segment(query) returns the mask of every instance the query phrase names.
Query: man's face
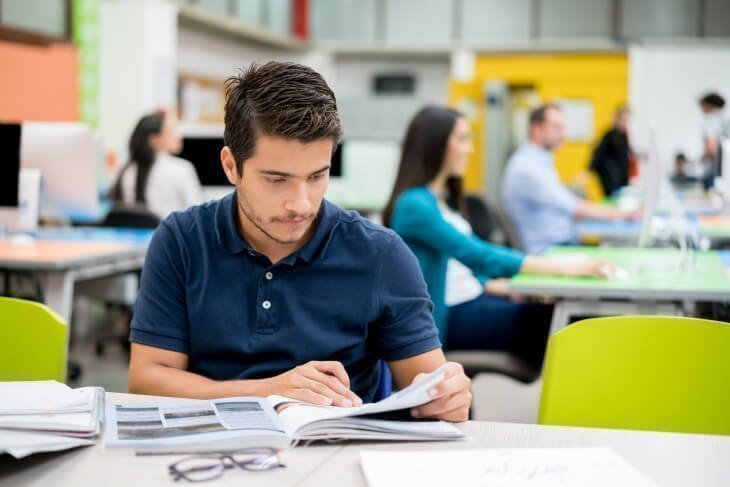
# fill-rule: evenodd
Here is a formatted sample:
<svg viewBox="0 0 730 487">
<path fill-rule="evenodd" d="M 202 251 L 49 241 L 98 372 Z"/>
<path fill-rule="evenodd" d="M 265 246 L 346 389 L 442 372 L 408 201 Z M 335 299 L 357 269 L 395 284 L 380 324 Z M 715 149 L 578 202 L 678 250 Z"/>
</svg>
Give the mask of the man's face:
<svg viewBox="0 0 730 487">
<path fill-rule="evenodd" d="M 254 155 L 243 163 L 241 177 L 234 177 L 226 170 L 230 181 L 237 186 L 238 205 L 243 218 L 253 225 L 254 237 L 270 244 L 295 245 L 310 237 L 323 198 L 328 185 L 330 161 L 334 143 L 329 138 L 306 143 L 273 136 L 259 135 L 256 139 Z M 244 224 L 244 228 L 248 229 L 252 226 Z"/>
<path fill-rule="evenodd" d="M 534 138 L 537 144 L 551 151 L 557 149 L 562 143 L 565 137 L 565 117 L 561 109 L 554 108 L 550 108 L 545 111 L 545 121 L 541 124 L 534 125 Z"/>
</svg>

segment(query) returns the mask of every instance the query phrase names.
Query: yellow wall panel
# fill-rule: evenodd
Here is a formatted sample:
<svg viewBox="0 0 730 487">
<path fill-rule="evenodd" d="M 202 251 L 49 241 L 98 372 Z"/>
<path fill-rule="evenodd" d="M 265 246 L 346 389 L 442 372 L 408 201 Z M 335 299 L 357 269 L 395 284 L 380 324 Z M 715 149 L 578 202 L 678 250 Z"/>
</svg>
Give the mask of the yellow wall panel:
<svg viewBox="0 0 730 487">
<path fill-rule="evenodd" d="M 470 190 L 481 190 L 483 186 L 484 144 L 489 142 L 483 140 L 484 114 L 484 99 L 483 86 L 487 80 L 499 80 L 511 85 L 523 85 L 532 86 L 544 102 L 562 98 L 590 99 L 594 107 L 594 127 L 593 140 L 586 142 L 568 142 L 556 152 L 556 164 L 561 178 L 568 184 L 588 166 L 593 148 L 603 134 L 611 126 L 616 109 L 628 102 L 627 86 L 628 64 L 625 53 L 590 53 L 586 54 L 542 54 L 484 55 L 477 57 L 474 81 L 469 83 L 450 82 L 450 98 L 453 106 L 458 106 L 468 98 L 477 108 L 472 125 L 475 135 L 475 152 L 466 176 L 465 185 Z M 601 197 L 592 184 L 588 191 L 593 198 Z"/>
</svg>

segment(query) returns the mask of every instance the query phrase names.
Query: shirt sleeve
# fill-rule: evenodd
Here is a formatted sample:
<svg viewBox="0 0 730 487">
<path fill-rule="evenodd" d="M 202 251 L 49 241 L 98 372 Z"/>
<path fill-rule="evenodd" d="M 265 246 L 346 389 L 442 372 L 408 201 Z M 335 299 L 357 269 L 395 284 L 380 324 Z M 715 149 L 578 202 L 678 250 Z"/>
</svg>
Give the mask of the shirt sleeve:
<svg viewBox="0 0 730 487">
<path fill-rule="evenodd" d="M 488 243 L 475 236 L 465 235 L 444 219 L 435 202 L 429 202 L 411 195 L 403 195 L 397 202 L 393 219 L 393 227 L 405 240 L 411 240 L 448 256 L 455 258 L 469 268 L 476 275 L 487 277 L 511 277 L 518 272 L 524 259 L 524 253 Z"/>
<path fill-rule="evenodd" d="M 387 361 L 400 360 L 425 353 L 441 346 L 433 319 L 433 306 L 428 294 L 426 285 L 415 257 L 398 235 L 392 234 L 392 238 L 383 253 L 383 257 L 380 262 L 374 291 L 381 314 L 377 326 L 377 346 L 382 357 Z"/>
<path fill-rule="evenodd" d="M 131 325 L 130 341 L 154 347 L 188 354 L 188 319 L 185 292 L 185 275 L 183 255 L 174 232 L 172 220 L 168 217 L 157 229 L 148 248 L 141 277 L 140 288 L 134 307 L 134 314 Z"/>
</svg>

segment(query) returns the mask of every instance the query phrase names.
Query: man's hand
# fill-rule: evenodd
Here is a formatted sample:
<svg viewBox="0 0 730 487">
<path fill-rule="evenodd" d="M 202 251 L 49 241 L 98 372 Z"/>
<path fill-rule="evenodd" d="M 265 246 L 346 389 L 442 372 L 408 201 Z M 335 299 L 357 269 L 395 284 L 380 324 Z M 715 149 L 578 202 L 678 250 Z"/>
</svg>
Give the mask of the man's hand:
<svg viewBox="0 0 730 487">
<path fill-rule="evenodd" d="M 455 422 L 467 421 L 472 399 L 472 394 L 470 389 L 471 381 L 464 373 L 463 365 L 455 362 L 446 362 L 444 380 L 428 391 L 432 398 L 431 402 L 413 409 L 410 413 L 417 418 L 432 418 Z M 428 374 L 421 373 L 414 378 L 413 382 L 417 382 Z"/>
<path fill-rule="evenodd" d="M 269 390 L 272 394 L 276 394 L 318 405 L 331 405 L 345 407 L 362 406 L 362 400 L 349 389 L 350 381 L 343 365 L 336 361 L 310 361 L 291 370 L 269 379 L 265 379 Z"/>
</svg>

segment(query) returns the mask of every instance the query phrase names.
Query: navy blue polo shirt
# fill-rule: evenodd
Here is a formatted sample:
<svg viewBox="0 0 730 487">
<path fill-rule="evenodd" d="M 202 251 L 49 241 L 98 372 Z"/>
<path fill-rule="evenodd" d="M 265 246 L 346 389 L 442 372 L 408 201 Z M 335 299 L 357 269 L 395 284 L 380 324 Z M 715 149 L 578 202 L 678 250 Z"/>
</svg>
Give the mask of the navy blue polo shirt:
<svg viewBox="0 0 730 487">
<path fill-rule="evenodd" d="M 131 341 L 142 344 L 188 354 L 188 370 L 215 380 L 268 378 L 312 360 L 343 362 L 351 381 L 351 389 L 365 401 L 372 401 L 378 383 L 378 359 L 392 361 L 410 357 L 441 347 L 432 316 L 432 305 L 417 261 L 405 244 L 395 233 L 325 200 L 320 208 L 317 227 L 310 241 L 293 254 L 273 265 L 267 257 L 253 250 L 238 232 L 235 194 L 172 214 L 158 227 L 148 248 L 132 322 Z"/>
</svg>

